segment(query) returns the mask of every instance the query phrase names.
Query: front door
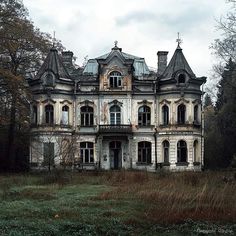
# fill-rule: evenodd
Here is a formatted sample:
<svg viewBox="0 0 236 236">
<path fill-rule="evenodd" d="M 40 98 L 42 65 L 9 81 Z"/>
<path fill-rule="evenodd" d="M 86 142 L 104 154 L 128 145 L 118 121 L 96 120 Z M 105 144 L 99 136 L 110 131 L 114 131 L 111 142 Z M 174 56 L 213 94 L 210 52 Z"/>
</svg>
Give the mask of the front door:
<svg viewBox="0 0 236 236">
<path fill-rule="evenodd" d="M 120 168 L 119 165 L 119 155 L 120 149 L 113 149 L 114 155 L 114 169 L 116 170 Z"/>
<path fill-rule="evenodd" d="M 110 155 L 111 167 L 112 169 L 116 169 L 116 170 L 121 168 L 122 165 L 121 160 L 121 142 L 119 141 L 114 141 L 110 142 Z"/>
</svg>

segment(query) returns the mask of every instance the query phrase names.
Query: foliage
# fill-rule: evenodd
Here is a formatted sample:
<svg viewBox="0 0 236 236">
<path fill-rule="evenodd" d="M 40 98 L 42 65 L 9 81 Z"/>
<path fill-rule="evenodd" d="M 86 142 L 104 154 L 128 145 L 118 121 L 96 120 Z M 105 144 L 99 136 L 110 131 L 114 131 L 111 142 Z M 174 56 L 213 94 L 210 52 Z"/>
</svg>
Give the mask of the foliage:
<svg viewBox="0 0 236 236">
<path fill-rule="evenodd" d="M 0 140 L 1 162 L 6 164 L 5 166 L 1 165 L 1 168 L 5 169 L 9 166 L 9 169 L 16 169 L 16 164 L 22 156 L 24 157 L 22 161 L 26 164 L 27 158 L 25 155 L 29 139 L 28 139 L 30 108 L 30 98 L 25 79 L 33 76 L 38 69 L 52 44 L 52 38 L 49 34 L 43 33 L 37 28 L 29 18 L 28 12 L 21 0 L 2 0 L 0 3 L 0 83 L 0 100 L 1 104 L 0 109 L 0 127 L 1 131 Z M 61 49 L 63 48 L 60 42 L 54 39 L 56 45 Z M 25 143 L 21 143 L 22 138 L 25 138 Z"/>
</svg>

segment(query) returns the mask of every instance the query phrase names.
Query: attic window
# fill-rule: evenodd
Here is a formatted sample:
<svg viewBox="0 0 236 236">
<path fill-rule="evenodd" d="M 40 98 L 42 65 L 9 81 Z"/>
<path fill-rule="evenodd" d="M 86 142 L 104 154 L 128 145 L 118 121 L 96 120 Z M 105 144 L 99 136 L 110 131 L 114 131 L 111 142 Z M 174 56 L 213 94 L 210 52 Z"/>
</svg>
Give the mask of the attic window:
<svg viewBox="0 0 236 236">
<path fill-rule="evenodd" d="M 46 73 L 45 80 L 45 85 L 51 87 L 53 86 L 53 75 L 48 73 L 47 75 Z"/>
<path fill-rule="evenodd" d="M 110 73 L 109 80 L 110 88 L 120 88 L 122 85 L 122 77 L 120 72 L 114 71 Z"/>
<path fill-rule="evenodd" d="M 186 78 L 185 74 L 180 74 L 178 77 L 178 83 L 181 84 L 185 84 L 186 80 Z"/>
</svg>

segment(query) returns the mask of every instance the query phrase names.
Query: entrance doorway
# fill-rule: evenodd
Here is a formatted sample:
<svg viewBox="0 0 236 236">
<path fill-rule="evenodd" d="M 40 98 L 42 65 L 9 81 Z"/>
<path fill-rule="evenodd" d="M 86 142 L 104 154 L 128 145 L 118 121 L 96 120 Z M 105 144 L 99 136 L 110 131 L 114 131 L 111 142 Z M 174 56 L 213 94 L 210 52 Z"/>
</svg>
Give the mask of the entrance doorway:
<svg viewBox="0 0 236 236">
<path fill-rule="evenodd" d="M 120 169 L 122 165 L 121 158 L 122 153 L 121 152 L 121 142 L 119 141 L 112 141 L 112 143 L 111 141 L 109 145 L 110 153 L 110 159 L 111 169 L 116 169 L 114 170 Z"/>
</svg>

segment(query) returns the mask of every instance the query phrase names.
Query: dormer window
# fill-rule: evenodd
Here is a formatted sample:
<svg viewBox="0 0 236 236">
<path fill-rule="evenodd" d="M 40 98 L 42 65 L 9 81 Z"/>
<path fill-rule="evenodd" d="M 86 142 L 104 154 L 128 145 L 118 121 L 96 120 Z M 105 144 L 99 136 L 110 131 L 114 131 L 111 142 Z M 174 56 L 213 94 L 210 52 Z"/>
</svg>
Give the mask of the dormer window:
<svg viewBox="0 0 236 236">
<path fill-rule="evenodd" d="M 109 82 L 110 88 L 121 88 L 122 86 L 122 76 L 120 72 L 114 71 L 110 73 L 109 78 Z"/>
<path fill-rule="evenodd" d="M 181 84 L 185 84 L 186 80 L 186 78 L 185 74 L 179 74 L 178 79 L 178 83 Z"/>
<path fill-rule="evenodd" d="M 45 80 L 45 85 L 49 87 L 53 87 L 54 82 L 53 79 L 53 75 L 49 73 L 47 75 L 46 73 Z"/>
</svg>

